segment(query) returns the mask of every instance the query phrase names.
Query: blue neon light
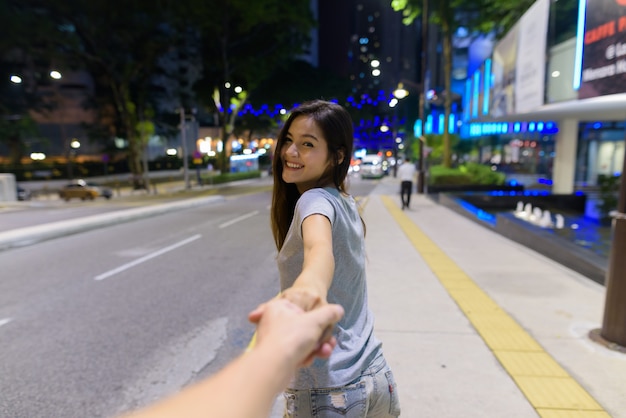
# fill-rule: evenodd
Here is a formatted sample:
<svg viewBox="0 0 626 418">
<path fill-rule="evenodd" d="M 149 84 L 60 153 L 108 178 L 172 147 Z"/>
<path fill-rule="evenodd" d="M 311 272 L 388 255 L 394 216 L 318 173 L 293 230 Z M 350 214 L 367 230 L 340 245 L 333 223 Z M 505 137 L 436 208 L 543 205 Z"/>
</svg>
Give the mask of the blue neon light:
<svg viewBox="0 0 626 418">
<path fill-rule="evenodd" d="M 491 79 L 491 60 L 490 58 L 485 61 L 485 68 L 484 79 L 483 83 L 484 85 L 483 108 L 482 112 L 484 116 L 489 114 L 489 98 Z"/>
<path fill-rule="evenodd" d="M 466 88 L 464 100 L 464 107 L 465 121 L 469 120 L 470 119 L 470 115 L 469 108 L 470 110 L 471 87 L 472 87 L 470 78 L 469 77 L 466 81 L 465 86 Z"/>
<path fill-rule="evenodd" d="M 495 226 L 496 222 L 496 216 L 477 207 L 461 199 L 455 199 L 457 204 L 459 204 L 462 208 L 475 215 L 477 219 L 484 221 L 490 224 Z"/>
<path fill-rule="evenodd" d="M 479 96 L 478 92 L 480 80 L 480 74 L 477 70 L 474 74 L 473 99 L 472 113 L 472 117 L 478 117 L 478 108 L 479 104 L 478 101 Z"/>
<path fill-rule="evenodd" d="M 468 128 L 470 137 L 477 137 L 485 135 L 530 132 L 539 132 L 545 135 L 554 134 L 558 132 L 558 127 L 556 123 L 552 121 L 547 122 L 510 122 L 474 122 L 469 124 Z"/>
<path fill-rule="evenodd" d="M 582 75 L 583 53 L 583 47 L 584 35 L 586 12 L 586 0 L 579 0 L 579 9 L 577 27 L 576 45 L 575 56 L 575 65 L 573 79 L 573 89 L 576 90 L 580 89 Z"/>
<path fill-rule="evenodd" d="M 414 126 L 414 135 L 419 138 L 420 137 L 422 136 L 422 121 L 419 119 L 415 121 Z"/>
</svg>

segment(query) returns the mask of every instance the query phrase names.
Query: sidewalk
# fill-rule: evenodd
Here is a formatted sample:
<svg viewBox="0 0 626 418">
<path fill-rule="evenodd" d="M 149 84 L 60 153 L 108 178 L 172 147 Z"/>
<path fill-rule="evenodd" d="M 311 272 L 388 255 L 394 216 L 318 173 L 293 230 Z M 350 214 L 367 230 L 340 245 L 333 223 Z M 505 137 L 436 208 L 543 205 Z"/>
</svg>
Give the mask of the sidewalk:
<svg viewBox="0 0 626 418">
<path fill-rule="evenodd" d="M 527 248 L 511 241 L 434 202 L 424 195 L 413 195 L 410 210 L 400 210 L 397 179 L 384 178 L 365 204 L 364 219 L 367 225 L 368 271 L 370 305 L 376 318 L 376 334 L 384 342 L 384 351 L 398 382 L 403 417 L 610 417 L 626 417 L 626 356 L 589 340 L 588 332 L 601 326 L 604 304 L 604 287 Z"/>
</svg>

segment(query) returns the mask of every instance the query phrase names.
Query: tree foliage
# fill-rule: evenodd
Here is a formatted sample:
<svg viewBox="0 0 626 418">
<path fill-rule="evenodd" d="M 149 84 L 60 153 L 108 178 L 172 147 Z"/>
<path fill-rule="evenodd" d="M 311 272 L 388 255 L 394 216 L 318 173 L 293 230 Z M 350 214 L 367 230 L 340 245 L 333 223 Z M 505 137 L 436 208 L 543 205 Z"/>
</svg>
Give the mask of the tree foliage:
<svg viewBox="0 0 626 418">
<path fill-rule="evenodd" d="M 2 1 L 0 5 L 0 142 L 9 149 L 9 160 L 12 165 L 18 165 L 24 153 L 23 136 L 33 136 L 37 134 L 36 124 L 29 115 L 29 110 L 43 111 L 54 104 L 41 90 L 51 83 L 48 75 L 50 63 L 57 59 L 59 54 L 55 49 L 52 40 L 55 29 L 48 21 L 42 20 L 40 13 L 29 13 L 24 11 L 21 5 L 8 1 Z M 11 76 L 21 76 L 21 82 L 11 82 Z"/>
<path fill-rule="evenodd" d="M 137 127 L 150 118 L 158 130 L 174 131 L 176 123 L 176 110 L 180 107 L 206 114 L 220 114 L 219 125 L 223 127 L 224 138 L 231 133 L 236 113 L 231 112 L 231 105 L 242 105 L 246 102 L 226 89 L 225 82 L 244 86 L 246 95 L 252 95 L 276 67 L 305 51 L 310 31 L 314 24 L 309 1 L 248 0 L 134 0 L 130 2 L 59 0 L 52 2 L 41 0 L 5 0 L 0 7 L 0 22 L 4 24 L 0 41 L 0 63 L 8 65 L 11 51 L 17 51 L 49 68 L 52 63 L 58 68 L 85 70 L 94 79 L 94 90 L 88 105 L 98 112 L 99 130 L 95 125 L 89 132 L 103 132 L 103 140 L 119 136 L 128 142 L 127 154 L 130 170 L 137 175 L 142 171 L 140 160 L 145 144 Z M 14 67 L 28 73 L 28 62 L 19 62 Z M 213 99 L 216 91 L 220 99 L 217 104 Z M 24 103 L 23 112 L 32 106 Z M 1 105 L 8 105 L 3 97 Z"/>
<path fill-rule="evenodd" d="M 223 143 L 227 144 L 227 139 L 234 131 L 237 106 L 242 107 L 242 98 L 226 86 L 229 82 L 231 87 L 240 86 L 246 91 L 246 98 L 253 97 L 257 88 L 264 83 L 276 68 L 305 52 L 310 39 L 309 34 L 315 23 L 309 1 L 301 0 L 286 2 L 279 0 L 266 0 L 251 2 L 244 0 L 215 0 L 204 3 L 196 9 L 191 21 L 192 26 L 199 29 L 202 39 L 201 53 L 205 62 L 202 76 L 197 85 L 198 100 L 200 105 L 219 114 Z M 220 157 L 220 164 L 222 171 L 227 170 L 226 147 Z"/>
<path fill-rule="evenodd" d="M 504 36 L 536 0 L 444 0 L 436 2 L 429 2 L 429 22 L 439 25 L 447 24 L 454 30 L 460 27 L 466 27 L 471 33 L 482 34 L 492 33 L 498 38 Z M 410 24 L 421 15 L 426 0 L 392 0 L 391 5 L 395 11 L 402 11 L 404 24 Z"/>
</svg>

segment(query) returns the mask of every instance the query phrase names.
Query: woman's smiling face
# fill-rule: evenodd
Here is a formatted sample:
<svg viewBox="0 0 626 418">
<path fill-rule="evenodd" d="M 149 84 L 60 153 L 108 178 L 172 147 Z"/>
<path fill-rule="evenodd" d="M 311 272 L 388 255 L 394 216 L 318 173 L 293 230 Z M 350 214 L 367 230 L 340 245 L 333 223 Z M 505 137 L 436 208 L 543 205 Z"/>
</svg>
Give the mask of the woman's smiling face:
<svg viewBox="0 0 626 418">
<path fill-rule="evenodd" d="M 301 194 L 314 187 L 326 171 L 330 163 L 327 141 L 322 132 L 312 118 L 305 116 L 298 116 L 292 122 L 282 144 L 280 152 L 283 166 L 282 179 L 287 183 L 294 183 Z"/>
</svg>

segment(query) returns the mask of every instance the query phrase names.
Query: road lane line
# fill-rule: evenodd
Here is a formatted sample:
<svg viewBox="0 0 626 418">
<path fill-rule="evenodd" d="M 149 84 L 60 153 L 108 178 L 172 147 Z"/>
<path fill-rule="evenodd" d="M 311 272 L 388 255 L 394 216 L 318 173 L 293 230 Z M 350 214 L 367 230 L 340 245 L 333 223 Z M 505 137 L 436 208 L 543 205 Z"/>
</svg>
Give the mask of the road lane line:
<svg viewBox="0 0 626 418">
<path fill-rule="evenodd" d="M 236 218 L 224 223 L 220 225 L 219 226 L 220 229 L 227 227 L 233 224 L 251 217 L 256 215 L 260 212 L 258 211 L 254 211 Z"/>
<path fill-rule="evenodd" d="M 12 321 L 12 318 L 3 318 L 5 319 L 0 319 L 0 326 L 6 325 L 7 324 Z"/>
<path fill-rule="evenodd" d="M 165 253 L 171 251 L 196 240 L 202 237 L 199 233 L 189 238 L 169 246 L 140 258 L 131 262 L 125 264 L 109 271 L 94 277 L 94 280 L 99 281 L 105 279 L 149 260 Z"/>
</svg>

